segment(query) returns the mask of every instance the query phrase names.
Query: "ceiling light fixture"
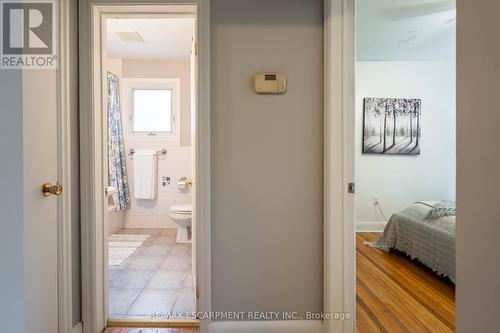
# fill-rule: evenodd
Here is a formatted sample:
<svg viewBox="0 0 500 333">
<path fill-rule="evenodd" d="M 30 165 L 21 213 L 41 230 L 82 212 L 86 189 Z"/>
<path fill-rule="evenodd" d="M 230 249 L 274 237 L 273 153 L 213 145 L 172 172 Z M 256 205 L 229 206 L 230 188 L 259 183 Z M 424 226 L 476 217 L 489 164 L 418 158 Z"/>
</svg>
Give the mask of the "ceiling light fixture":
<svg viewBox="0 0 500 333">
<path fill-rule="evenodd" d="M 115 34 L 124 42 L 144 42 L 144 40 L 140 34 L 136 31 L 134 30 L 130 30 L 128 31 L 115 31 Z"/>
</svg>

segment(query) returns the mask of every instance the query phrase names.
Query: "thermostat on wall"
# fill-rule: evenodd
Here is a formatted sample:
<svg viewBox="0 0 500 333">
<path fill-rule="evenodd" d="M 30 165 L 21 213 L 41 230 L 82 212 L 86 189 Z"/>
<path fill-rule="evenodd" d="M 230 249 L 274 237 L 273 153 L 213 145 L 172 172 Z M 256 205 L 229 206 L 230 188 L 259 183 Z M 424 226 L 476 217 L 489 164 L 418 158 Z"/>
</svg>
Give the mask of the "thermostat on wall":
<svg viewBox="0 0 500 333">
<path fill-rule="evenodd" d="M 285 93 L 287 88 L 286 75 L 277 73 L 262 73 L 255 75 L 254 88 L 257 93 L 262 94 L 278 94 Z"/>
</svg>

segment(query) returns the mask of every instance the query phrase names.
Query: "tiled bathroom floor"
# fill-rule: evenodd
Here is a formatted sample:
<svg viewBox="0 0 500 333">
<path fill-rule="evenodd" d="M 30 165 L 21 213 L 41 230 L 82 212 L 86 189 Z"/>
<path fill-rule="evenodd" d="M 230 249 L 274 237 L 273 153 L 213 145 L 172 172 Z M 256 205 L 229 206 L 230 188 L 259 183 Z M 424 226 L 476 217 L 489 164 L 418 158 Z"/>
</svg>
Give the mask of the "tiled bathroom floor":
<svg viewBox="0 0 500 333">
<path fill-rule="evenodd" d="M 151 236 L 134 253 L 118 266 L 109 266 L 109 309 L 110 319 L 167 319 L 172 312 L 179 313 L 191 312 L 195 311 L 195 302 L 191 261 L 191 244 L 175 244 L 176 230 L 162 229 L 124 229 L 117 233 L 126 234 L 146 234 Z M 151 316 L 155 313 L 156 317 Z"/>
</svg>

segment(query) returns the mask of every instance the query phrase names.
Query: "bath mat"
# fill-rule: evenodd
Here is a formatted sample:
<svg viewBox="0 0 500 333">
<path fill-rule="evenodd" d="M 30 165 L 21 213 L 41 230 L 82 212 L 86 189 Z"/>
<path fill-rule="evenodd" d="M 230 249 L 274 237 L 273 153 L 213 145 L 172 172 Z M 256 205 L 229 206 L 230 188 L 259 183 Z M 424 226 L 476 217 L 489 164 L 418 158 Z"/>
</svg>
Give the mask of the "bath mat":
<svg viewBox="0 0 500 333">
<path fill-rule="evenodd" d="M 119 234 L 112 234 L 108 239 L 108 266 L 117 266 L 121 264 L 141 246 L 151 235 L 141 235 Z"/>
</svg>

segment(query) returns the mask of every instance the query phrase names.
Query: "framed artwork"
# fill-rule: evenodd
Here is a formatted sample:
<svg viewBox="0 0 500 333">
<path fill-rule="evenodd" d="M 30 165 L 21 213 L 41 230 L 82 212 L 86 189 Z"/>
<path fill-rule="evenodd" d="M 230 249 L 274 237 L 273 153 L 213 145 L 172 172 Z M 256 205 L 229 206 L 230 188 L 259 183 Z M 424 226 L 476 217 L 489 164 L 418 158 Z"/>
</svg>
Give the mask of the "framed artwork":
<svg viewBox="0 0 500 333">
<path fill-rule="evenodd" d="M 363 154 L 402 155 L 420 155 L 421 119 L 421 99 L 385 98 L 364 98 L 363 128 L 363 145 L 362 150 Z"/>
</svg>

